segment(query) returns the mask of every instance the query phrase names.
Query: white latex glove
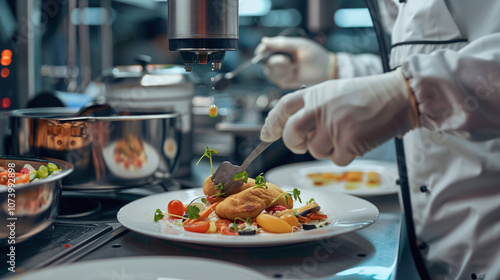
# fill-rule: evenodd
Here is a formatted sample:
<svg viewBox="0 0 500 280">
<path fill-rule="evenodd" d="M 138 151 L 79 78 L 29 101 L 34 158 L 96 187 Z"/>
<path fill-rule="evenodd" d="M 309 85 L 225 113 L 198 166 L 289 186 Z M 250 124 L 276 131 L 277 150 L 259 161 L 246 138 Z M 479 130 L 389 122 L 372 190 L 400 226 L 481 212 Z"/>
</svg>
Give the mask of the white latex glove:
<svg viewBox="0 0 500 280">
<path fill-rule="evenodd" d="M 278 54 L 271 56 L 264 64 L 264 71 L 268 80 L 273 83 L 284 89 L 296 89 L 303 85 L 313 85 L 336 77 L 336 56 L 314 41 L 305 38 L 297 37 L 289 37 L 279 36 L 277 37 L 263 37 L 260 43 L 255 50 L 255 55 L 271 52 L 282 52 L 290 54 L 294 59 L 293 64 L 288 56 Z"/>
<path fill-rule="evenodd" d="M 386 74 L 349 79 L 332 80 L 284 96 L 269 113 L 261 132 L 260 138 L 264 141 L 274 141 L 282 137 L 285 144 L 292 152 L 301 154 L 308 151 L 316 158 L 329 158 L 335 163 L 342 166 L 351 162 L 356 156 L 360 156 L 375 147 L 396 136 L 401 136 L 411 129 L 419 126 L 418 114 L 414 97 L 408 87 L 400 69 Z"/>
</svg>

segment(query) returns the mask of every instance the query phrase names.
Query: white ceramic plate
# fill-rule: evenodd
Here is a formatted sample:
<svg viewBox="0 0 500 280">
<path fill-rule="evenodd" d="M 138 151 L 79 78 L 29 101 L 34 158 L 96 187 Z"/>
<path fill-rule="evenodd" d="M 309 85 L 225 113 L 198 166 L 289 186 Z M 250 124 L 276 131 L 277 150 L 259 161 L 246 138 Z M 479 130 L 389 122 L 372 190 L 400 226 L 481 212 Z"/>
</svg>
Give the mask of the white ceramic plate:
<svg viewBox="0 0 500 280">
<path fill-rule="evenodd" d="M 186 257 L 168 257 L 136 257 L 105 259 L 58 266 L 24 274 L 20 274 L 12 279 L 27 280 L 48 280 L 59 279 L 86 280 L 90 279 L 95 280 L 124 279 L 144 280 L 148 279 L 167 280 L 191 279 L 194 280 L 207 279 L 207 272 L 220 271 L 225 273 L 217 273 L 217 279 L 221 280 L 246 279 L 268 279 L 263 275 L 240 265 L 214 260 Z"/>
<path fill-rule="evenodd" d="M 187 203 L 203 195 L 202 188 L 176 191 L 145 197 L 130 203 L 121 208 L 117 215 L 118 221 L 124 226 L 133 231 L 150 236 L 169 240 L 217 246 L 236 247 L 258 247 L 282 245 L 322 239 L 358 230 L 370 225 L 377 220 L 379 213 L 378 209 L 372 204 L 364 199 L 341 193 L 334 194 L 317 189 L 301 189 L 301 198 L 304 203 L 313 197 L 333 222 L 326 227 L 312 230 L 280 234 L 261 233 L 250 236 L 231 236 L 216 234 L 207 234 L 187 232 L 182 229 L 169 227 L 161 222 L 154 222 L 153 215 L 158 208 L 166 212 L 167 203 L 174 199 Z M 300 203 L 295 203 L 293 207 L 299 207 Z M 291 189 L 282 188 L 287 192 Z"/>
<path fill-rule="evenodd" d="M 397 165 L 394 163 L 384 161 L 362 160 L 356 160 L 344 167 L 337 166 L 332 162 L 328 160 L 322 160 L 318 161 L 312 161 L 296 163 L 282 166 L 271 169 L 264 174 L 265 179 L 280 186 L 292 186 L 301 189 L 311 188 L 324 190 L 330 192 L 340 192 L 362 197 L 393 194 L 397 193 L 399 188 L 396 184 L 396 179 L 398 178 Z M 374 171 L 380 175 L 380 184 L 376 186 L 369 186 L 364 182 L 354 186 L 346 187 L 346 182 L 341 182 L 331 183 L 320 186 L 314 185 L 312 181 L 307 175 L 313 173 L 321 173 L 328 172 L 341 173 L 347 171 L 360 171 L 364 173 Z"/>
<path fill-rule="evenodd" d="M 147 143 L 144 143 L 144 151 L 146 155 L 146 164 L 142 168 L 135 170 L 131 167 L 129 170 L 125 169 L 123 165 L 115 163 L 115 153 L 116 141 L 107 146 L 103 150 L 103 157 L 106 164 L 110 171 L 116 176 L 120 178 L 131 179 L 135 179 L 139 178 L 146 177 L 152 174 L 157 170 L 159 163 L 159 156 L 155 149 Z"/>
</svg>

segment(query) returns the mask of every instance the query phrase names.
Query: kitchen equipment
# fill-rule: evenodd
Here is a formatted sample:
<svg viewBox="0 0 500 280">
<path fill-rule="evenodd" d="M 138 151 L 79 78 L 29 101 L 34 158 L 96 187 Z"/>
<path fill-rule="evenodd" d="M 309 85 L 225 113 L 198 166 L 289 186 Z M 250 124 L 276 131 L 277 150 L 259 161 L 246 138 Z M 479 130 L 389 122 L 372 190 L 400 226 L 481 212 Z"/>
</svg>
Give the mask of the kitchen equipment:
<svg viewBox="0 0 500 280">
<path fill-rule="evenodd" d="M 175 177 L 182 177 L 189 176 L 191 171 L 192 149 L 192 101 L 194 96 L 195 84 L 199 78 L 193 73 L 186 73 L 182 66 L 176 65 L 149 64 L 150 58 L 139 54 L 136 58 L 139 64 L 135 65 L 131 65 L 117 66 L 103 73 L 103 80 L 105 84 L 105 89 L 104 98 L 107 103 L 123 114 L 156 114 L 173 113 L 180 114 L 181 120 L 181 130 L 183 142 L 180 160 L 179 166 L 175 173 Z"/>
<path fill-rule="evenodd" d="M 239 188 L 243 185 L 243 179 L 233 180 L 234 176 L 246 170 L 249 164 L 268 147 L 273 143 L 271 142 L 261 142 L 252 152 L 245 160 L 241 166 L 234 165 L 227 161 L 226 161 L 221 164 L 213 175 L 213 181 L 216 186 L 222 183 L 224 192 L 229 195 L 235 192 Z"/>
<path fill-rule="evenodd" d="M 65 160 L 73 164 L 75 169 L 73 173 L 64 179 L 64 189 L 88 190 L 114 189 L 126 187 L 135 187 L 161 180 L 167 180 L 178 165 L 181 146 L 181 120 L 179 114 L 148 114 L 121 116 L 94 116 L 74 117 L 78 110 L 66 108 L 36 108 L 15 110 L 10 112 L 12 134 L 11 139 L 12 154 L 22 156 L 45 156 Z"/>
<path fill-rule="evenodd" d="M 180 51 L 182 57 L 184 61 L 184 66 L 186 71 L 192 71 L 193 63 L 206 64 L 211 60 L 213 69 L 220 69 L 226 51 L 233 51 L 237 50 L 237 41 L 239 37 L 238 6 L 238 0 L 170 0 L 168 3 L 168 29 L 169 51 Z"/>
<path fill-rule="evenodd" d="M 21 184 L 17 185 L 11 189 L 4 185 L 0 185 L 0 218 L 8 224 L 0 228 L 0 246 L 16 244 L 27 239 L 48 227 L 56 219 L 59 209 L 59 203 L 62 185 L 61 180 L 69 175 L 73 170 L 73 166 L 69 163 L 61 160 L 46 158 L 33 158 L 2 156 L 0 159 L 0 166 L 11 167 L 18 173 L 26 164 L 31 164 L 36 170 L 42 165 L 53 163 L 62 169 L 61 173 L 31 183 Z"/>
<path fill-rule="evenodd" d="M 212 85 L 214 89 L 219 90 L 223 90 L 229 86 L 230 80 L 240 73 L 244 70 L 253 65 L 266 60 L 273 55 L 283 55 L 289 58 L 291 63 L 293 63 L 294 59 L 292 55 L 288 53 L 282 52 L 271 52 L 269 53 L 259 54 L 241 64 L 231 72 L 223 73 L 216 75 L 213 79 Z"/>
</svg>

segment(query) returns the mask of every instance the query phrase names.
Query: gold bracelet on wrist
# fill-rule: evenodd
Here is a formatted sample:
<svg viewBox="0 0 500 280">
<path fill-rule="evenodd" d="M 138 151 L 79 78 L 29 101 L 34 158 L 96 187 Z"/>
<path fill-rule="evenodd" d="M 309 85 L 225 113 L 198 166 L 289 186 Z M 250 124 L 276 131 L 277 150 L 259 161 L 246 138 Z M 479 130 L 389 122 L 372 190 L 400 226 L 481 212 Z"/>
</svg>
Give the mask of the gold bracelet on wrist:
<svg viewBox="0 0 500 280">
<path fill-rule="evenodd" d="M 406 79 L 406 83 L 408 90 L 410 93 L 410 99 L 412 110 L 414 114 L 415 119 L 416 119 L 415 124 L 413 124 L 411 125 L 415 128 L 419 128 L 421 127 L 420 118 L 420 113 L 418 109 L 418 103 L 415 95 L 410 85 L 410 83 L 409 79 Z"/>
</svg>

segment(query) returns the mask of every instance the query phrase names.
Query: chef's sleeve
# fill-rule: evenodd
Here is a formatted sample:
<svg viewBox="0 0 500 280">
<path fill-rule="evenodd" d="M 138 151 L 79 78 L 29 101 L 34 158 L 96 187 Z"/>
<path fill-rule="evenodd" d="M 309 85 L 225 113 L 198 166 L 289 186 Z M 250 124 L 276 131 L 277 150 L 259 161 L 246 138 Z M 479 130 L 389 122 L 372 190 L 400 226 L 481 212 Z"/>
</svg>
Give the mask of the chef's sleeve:
<svg viewBox="0 0 500 280">
<path fill-rule="evenodd" d="M 435 131 L 442 131 L 477 141 L 487 140 L 500 137 L 500 33 L 485 36 L 472 42 L 459 51 L 447 50 L 438 50 L 428 54 L 418 54 L 410 56 L 402 65 L 403 73 L 408 80 L 416 98 L 422 126 Z"/>
<path fill-rule="evenodd" d="M 338 74 L 337 78 L 340 79 L 358 77 L 379 74 L 383 73 L 382 65 L 380 56 L 372 54 L 354 54 L 343 52 L 336 52 L 337 60 L 337 68 Z"/>
</svg>

